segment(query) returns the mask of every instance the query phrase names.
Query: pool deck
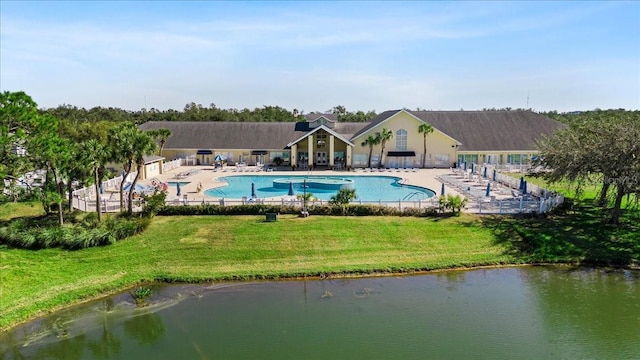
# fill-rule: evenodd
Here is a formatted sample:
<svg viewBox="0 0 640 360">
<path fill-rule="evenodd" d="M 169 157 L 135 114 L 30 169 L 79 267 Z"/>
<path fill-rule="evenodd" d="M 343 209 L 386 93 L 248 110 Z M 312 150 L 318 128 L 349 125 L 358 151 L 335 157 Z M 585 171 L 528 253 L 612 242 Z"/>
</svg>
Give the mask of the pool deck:
<svg viewBox="0 0 640 360">
<path fill-rule="evenodd" d="M 214 171 L 213 166 L 182 166 L 141 182 L 146 185 L 150 185 L 153 178 L 163 182 L 172 182 L 177 181 L 190 183 L 181 187 L 181 198 L 186 194 L 189 201 L 214 200 L 219 198 L 204 196 L 204 190 L 224 186 L 226 183 L 215 181 L 216 178 L 224 176 L 240 176 L 244 175 L 253 176 L 303 176 L 307 175 L 320 176 L 390 176 L 403 178 L 403 184 L 419 186 L 427 188 L 439 195 L 442 183 L 435 177 L 450 174 L 450 169 L 419 169 L 408 171 L 391 169 L 380 171 L 366 172 L 362 169 L 351 171 L 318 170 L 310 171 L 303 170 L 293 171 L 252 171 L 236 172 L 233 167 L 228 167 L 226 171 L 220 170 Z M 167 200 L 179 200 L 174 187 L 170 187 Z M 445 194 L 461 195 L 455 189 L 446 186 Z M 265 200 L 279 200 L 288 196 L 278 196 L 280 197 L 265 198 Z M 202 192 L 197 192 L 197 185 L 202 184 Z M 185 175 L 188 172 L 192 174 Z"/>
</svg>

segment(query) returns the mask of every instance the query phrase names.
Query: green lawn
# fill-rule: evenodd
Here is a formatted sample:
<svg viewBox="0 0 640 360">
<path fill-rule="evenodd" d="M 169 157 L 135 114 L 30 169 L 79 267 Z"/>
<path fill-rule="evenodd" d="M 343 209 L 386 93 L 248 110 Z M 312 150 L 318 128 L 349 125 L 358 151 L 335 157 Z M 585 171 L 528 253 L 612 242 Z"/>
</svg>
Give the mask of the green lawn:
<svg viewBox="0 0 640 360">
<path fill-rule="evenodd" d="M 58 249 L 26 250 L 0 247 L 0 329 L 5 329 L 19 322 L 73 303 L 130 287 L 141 282 L 154 281 L 208 281 L 305 276 L 331 276 L 347 274 L 402 272 L 486 265 L 555 262 L 585 263 L 603 265 L 637 266 L 640 258 L 640 231 L 628 220 L 624 226 L 616 227 L 604 225 L 605 216 L 596 208 L 584 208 L 571 213 L 541 218 L 517 217 L 478 217 L 464 214 L 460 217 L 440 218 L 393 217 L 346 217 L 314 216 L 301 219 L 292 215 L 280 216 L 277 222 L 264 222 L 264 216 L 190 216 L 155 217 L 146 233 L 119 242 L 111 246 L 72 251 Z M 4 205 L 0 205 L 0 218 L 24 215 L 35 210 L 15 207 L 12 214 Z"/>
<path fill-rule="evenodd" d="M 0 270 L 0 328 L 32 316 L 43 309 L 51 309 L 108 291 L 125 288 L 139 282 L 156 280 L 177 281 L 206 281 L 224 279 L 241 279 L 345 273 L 384 272 L 433 269 L 518 262 L 517 258 L 505 253 L 505 247 L 494 242 L 491 230 L 482 228 L 476 219 L 468 216 L 442 219 L 403 217 L 335 217 L 313 216 L 305 219 L 292 216 L 280 216 L 277 222 L 266 223 L 260 216 L 194 216 L 190 217 L 157 217 L 145 233 L 106 247 L 72 251 L 49 249 L 36 251 L 0 248 L 1 263 Z"/>
</svg>

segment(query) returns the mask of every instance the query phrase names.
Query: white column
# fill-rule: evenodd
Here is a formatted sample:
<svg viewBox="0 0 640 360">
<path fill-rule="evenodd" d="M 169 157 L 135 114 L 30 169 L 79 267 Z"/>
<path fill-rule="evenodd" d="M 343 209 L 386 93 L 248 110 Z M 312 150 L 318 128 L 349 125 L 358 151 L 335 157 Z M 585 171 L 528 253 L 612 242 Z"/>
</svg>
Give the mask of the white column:
<svg viewBox="0 0 640 360">
<path fill-rule="evenodd" d="M 345 167 L 346 166 L 348 168 L 352 166 L 352 146 L 347 144 L 346 151 Z"/>
<path fill-rule="evenodd" d="M 312 133 L 311 135 L 309 135 L 307 139 L 308 141 L 308 166 L 311 168 L 313 166 L 314 162 L 314 145 L 313 147 L 314 137 Z"/>
<path fill-rule="evenodd" d="M 329 164 L 330 168 L 333 168 L 335 164 L 334 163 L 334 157 L 335 159 L 334 150 L 334 144 L 335 140 L 333 135 L 330 135 L 329 140 Z"/>
<path fill-rule="evenodd" d="M 295 144 L 291 146 L 291 156 L 290 158 L 292 167 L 293 166 L 297 166 L 297 148 L 297 144 Z"/>
</svg>

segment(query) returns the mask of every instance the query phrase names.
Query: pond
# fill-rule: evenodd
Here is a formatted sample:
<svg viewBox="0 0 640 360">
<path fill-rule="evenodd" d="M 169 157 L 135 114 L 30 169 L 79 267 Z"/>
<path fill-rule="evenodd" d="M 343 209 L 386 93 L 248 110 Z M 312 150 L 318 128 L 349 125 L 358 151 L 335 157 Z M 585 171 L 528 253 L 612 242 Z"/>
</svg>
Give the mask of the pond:
<svg viewBox="0 0 640 360">
<path fill-rule="evenodd" d="M 60 359 L 138 359 L 143 358 L 166 359 L 218 358 L 229 359 L 405 359 L 443 358 L 542 359 L 632 359 L 640 355 L 640 273 L 636 271 L 554 267 L 519 267 L 444 272 L 422 275 L 351 279 L 241 283 L 224 283 L 209 285 L 156 285 L 150 306 L 136 309 L 127 293 L 85 304 L 43 318 L 0 335 L 0 358 Z"/>
</svg>

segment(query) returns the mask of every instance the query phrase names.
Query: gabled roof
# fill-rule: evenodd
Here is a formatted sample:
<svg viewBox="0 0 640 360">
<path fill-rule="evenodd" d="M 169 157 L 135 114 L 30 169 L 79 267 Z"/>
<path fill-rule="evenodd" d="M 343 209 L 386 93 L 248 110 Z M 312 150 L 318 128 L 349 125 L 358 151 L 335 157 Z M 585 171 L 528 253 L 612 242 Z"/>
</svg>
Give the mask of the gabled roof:
<svg viewBox="0 0 640 360">
<path fill-rule="evenodd" d="M 402 110 L 388 110 L 390 111 L 386 111 L 379 114 L 375 117 L 363 128 L 357 132 L 352 136 L 352 140 L 359 136 L 363 133 L 367 132 L 371 129 L 377 126 L 384 121 L 388 119 L 392 116 L 401 111 Z"/>
<path fill-rule="evenodd" d="M 334 122 L 338 122 L 338 119 L 336 114 L 330 113 L 311 113 L 309 114 L 305 114 L 304 116 L 307 121 L 307 122 L 311 122 L 315 121 L 320 118 L 323 117 L 329 121 Z"/>
<path fill-rule="evenodd" d="M 561 123 L 545 116 L 528 111 L 418 111 L 404 110 L 420 120 L 428 123 L 438 130 L 461 143 L 459 151 L 507 151 L 536 150 L 535 140 L 545 136 L 549 136 L 565 126 Z M 383 112 L 377 116 L 364 128 L 354 135 L 352 139 L 376 127 L 397 113 L 403 110 L 393 110 Z"/>
<path fill-rule="evenodd" d="M 152 121 L 139 125 L 140 130 L 148 130 L 162 128 L 169 129 L 172 134 L 165 143 L 165 149 L 245 149 L 278 150 L 283 149 L 291 142 L 318 128 L 310 129 L 309 124 L 305 121 L 295 123 L 291 122 L 185 122 L 163 121 Z M 351 135 L 366 125 L 366 123 L 337 123 L 333 129 L 323 128 L 348 143 Z"/>
<path fill-rule="evenodd" d="M 313 130 L 309 132 L 305 133 L 301 136 L 293 141 L 287 144 L 287 148 L 288 148 L 310 135 L 322 129 L 338 138 L 344 142 L 350 145 L 354 146 L 354 144 L 350 142 L 348 138 L 346 138 L 340 134 L 329 128 L 324 125 L 320 125 L 320 126 L 313 128 Z"/>
<path fill-rule="evenodd" d="M 292 140 L 302 135 L 304 131 L 297 130 L 297 123 L 287 122 L 185 122 L 163 121 L 152 121 L 139 125 L 140 130 L 148 130 L 162 128 L 169 129 L 172 133 L 165 143 L 165 149 L 258 149 L 271 150 L 282 149 Z"/>
<path fill-rule="evenodd" d="M 562 123 L 531 111 L 408 111 L 422 120 L 429 123 L 440 131 L 449 135 L 463 144 L 457 150 L 462 151 L 508 151 L 537 150 L 536 140 L 544 136 L 549 136 L 566 126 Z"/>
<path fill-rule="evenodd" d="M 311 132 L 321 128 L 350 144 L 360 135 L 380 125 L 398 112 L 405 111 L 418 120 L 430 123 L 434 128 L 460 143 L 459 151 L 523 151 L 536 149 L 535 141 L 543 136 L 548 136 L 563 128 L 563 124 L 545 116 L 528 111 L 424 111 L 392 110 L 383 112 L 367 123 L 347 123 L 337 122 L 332 130 L 324 125 L 311 129 L 307 121 L 296 122 L 179 122 L 165 121 L 144 123 L 138 127 L 142 130 L 165 128 L 172 132 L 165 145 L 165 149 L 246 149 L 277 150 L 284 149 L 287 145 L 299 141 Z"/>
</svg>

